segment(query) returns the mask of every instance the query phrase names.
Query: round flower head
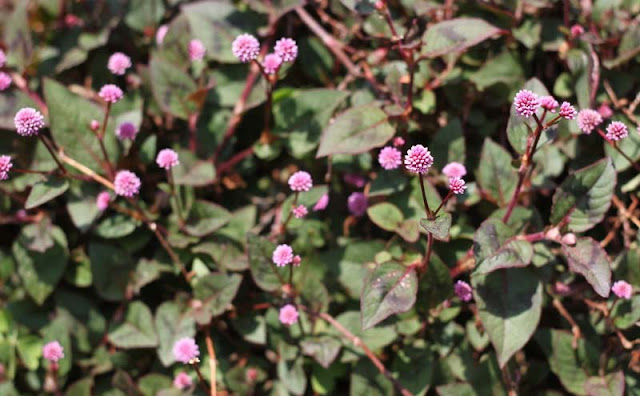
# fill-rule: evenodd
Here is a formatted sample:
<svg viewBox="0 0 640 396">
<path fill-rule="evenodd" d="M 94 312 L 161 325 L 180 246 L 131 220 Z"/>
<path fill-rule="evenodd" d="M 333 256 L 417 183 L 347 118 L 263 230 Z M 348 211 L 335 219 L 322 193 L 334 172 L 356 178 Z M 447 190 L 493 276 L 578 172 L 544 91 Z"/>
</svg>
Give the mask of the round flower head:
<svg viewBox="0 0 640 396">
<path fill-rule="evenodd" d="M 576 121 L 579 127 L 585 134 L 589 134 L 603 121 L 601 115 L 597 111 L 590 109 L 584 109 L 579 111 L 577 115 Z"/>
<path fill-rule="evenodd" d="M 97 131 L 100 126 L 100 122 L 94 119 L 90 122 L 89 126 L 92 131 Z"/>
<path fill-rule="evenodd" d="M 19 110 L 16 114 L 14 118 L 14 122 L 16 129 L 17 133 L 22 136 L 33 136 L 38 134 L 39 130 L 45 126 L 44 117 L 38 111 L 33 108 L 27 107 Z"/>
<path fill-rule="evenodd" d="M 292 265 L 296 267 L 299 267 L 301 263 L 301 257 L 299 255 L 295 255 L 292 260 Z"/>
<path fill-rule="evenodd" d="M 328 206 L 329 200 L 329 195 L 325 192 L 316 203 L 313 208 L 313 211 L 319 211 L 324 210 Z"/>
<path fill-rule="evenodd" d="M 576 38 L 580 36 L 585 32 L 584 29 L 581 25 L 577 24 L 576 24 L 571 27 L 570 31 L 573 38 Z"/>
<path fill-rule="evenodd" d="M 466 168 L 463 164 L 456 162 L 452 162 L 450 163 L 449 163 L 443 167 L 442 172 L 445 176 L 450 177 L 464 177 L 467 173 Z"/>
<path fill-rule="evenodd" d="M 0 72 L 0 91 L 2 91 L 6 90 L 10 86 L 12 82 L 12 78 L 9 74 L 4 72 Z"/>
<path fill-rule="evenodd" d="M 113 74 L 118 75 L 124 75 L 127 69 L 131 67 L 132 65 L 131 59 L 125 54 L 120 52 L 116 52 L 110 56 L 107 67 Z"/>
<path fill-rule="evenodd" d="M 193 383 L 191 377 L 185 372 L 180 372 L 179 374 L 174 377 L 173 383 L 174 387 L 182 390 L 191 387 Z"/>
<path fill-rule="evenodd" d="M 395 137 L 393 141 L 393 145 L 396 147 L 400 147 L 404 145 L 405 144 L 405 140 L 401 137 L 397 136 L 399 137 Z"/>
<path fill-rule="evenodd" d="M 535 114 L 541 104 L 540 99 L 537 94 L 529 90 L 524 89 L 519 91 L 516 95 L 514 99 L 514 106 L 518 115 L 522 116 L 527 118 Z"/>
<path fill-rule="evenodd" d="M 275 53 L 279 55 L 285 62 L 291 62 L 295 60 L 297 56 L 298 52 L 298 48 L 296 43 L 294 39 L 288 38 L 282 38 L 276 42 L 274 49 Z"/>
<path fill-rule="evenodd" d="M 300 192 L 301 191 L 308 191 L 313 187 L 313 182 L 310 174 L 304 171 L 297 171 L 289 178 L 288 183 L 292 191 Z"/>
<path fill-rule="evenodd" d="M 559 103 L 551 96 L 542 96 L 544 97 L 540 97 L 540 104 L 542 108 L 553 113 L 555 110 L 559 105 Z"/>
<path fill-rule="evenodd" d="M 472 290 L 471 286 L 467 283 L 461 280 L 458 280 L 454 286 L 454 291 L 455 293 L 461 300 L 466 302 L 471 300 L 472 296 Z"/>
<path fill-rule="evenodd" d="M 300 205 L 295 208 L 292 209 L 292 211 L 295 217 L 299 219 L 304 218 L 308 213 L 306 206 L 302 205 Z"/>
<path fill-rule="evenodd" d="M 460 195 L 458 194 L 463 194 L 466 188 L 465 181 L 459 177 L 452 177 L 450 178 L 449 179 L 449 187 L 451 191 L 455 194 Z"/>
<path fill-rule="evenodd" d="M 613 285 L 611 290 L 618 298 L 629 299 L 631 298 L 633 291 L 632 287 L 628 282 L 624 281 L 616 281 Z"/>
<path fill-rule="evenodd" d="M 427 172 L 433 163 L 433 158 L 429 150 L 425 147 L 421 145 L 413 145 L 407 152 L 404 159 L 404 163 L 406 168 L 409 172 L 419 174 L 423 174 Z"/>
<path fill-rule="evenodd" d="M 358 192 L 353 192 L 348 198 L 347 204 L 349 212 L 354 216 L 359 217 L 365 214 L 368 207 L 368 202 L 367 198 L 364 193 Z"/>
<path fill-rule="evenodd" d="M 189 42 L 188 46 L 188 50 L 190 59 L 192 61 L 202 60 L 204 56 L 206 50 L 203 44 L 200 40 L 197 39 L 193 39 Z"/>
<path fill-rule="evenodd" d="M 293 261 L 293 250 L 288 244 L 282 244 L 277 246 L 273 252 L 272 257 L 273 262 L 279 267 L 285 266 Z"/>
<path fill-rule="evenodd" d="M 116 128 L 115 133 L 119 140 L 134 140 L 138 132 L 137 127 L 133 123 L 129 122 L 123 122 Z"/>
<path fill-rule="evenodd" d="M 58 362 L 60 359 L 64 358 L 64 353 L 63 348 L 58 341 L 51 341 L 43 346 L 43 357 L 47 360 L 54 363 Z"/>
<path fill-rule="evenodd" d="M 0 180 L 4 180 L 8 179 L 8 175 L 10 170 L 13 166 L 11 157 L 6 155 L 1 155 L 0 158 Z"/>
<path fill-rule="evenodd" d="M 402 154 L 398 149 L 388 146 L 383 148 L 380 152 L 378 157 L 378 161 L 383 168 L 387 170 L 397 169 L 402 163 Z"/>
<path fill-rule="evenodd" d="M 345 182 L 354 186 L 357 188 L 362 188 L 365 186 L 366 182 L 366 178 L 359 174 L 355 173 L 346 173 L 343 177 L 343 178 Z"/>
<path fill-rule="evenodd" d="M 279 315 L 279 319 L 282 324 L 289 326 L 297 322 L 299 314 L 295 306 L 291 305 L 292 304 L 287 304 L 280 309 Z"/>
<path fill-rule="evenodd" d="M 616 141 L 626 138 L 628 135 L 628 131 L 627 126 L 623 123 L 618 121 L 614 121 L 607 127 L 607 131 L 606 135 L 607 139 L 611 140 Z"/>
<path fill-rule="evenodd" d="M 0 67 L 4 67 L 6 60 L 6 56 L 3 50 L 0 50 Z"/>
<path fill-rule="evenodd" d="M 99 194 L 96 199 L 96 205 L 99 210 L 102 211 L 106 210 L 108 208 L 111 198 L 111 197 L 109 193 L 110 192 L 104 191 L 100 193 Z"/>
<path fill-rule="evenodd" d="M 106 84 L 99 90 L 98 96 L 107 102 L 113 104 L 117 102 L 121 99 L 123 95 L 123 91 L 117 86 L 113 84 Z"/>
<path fill-rule="evenodd" d="M 127 170 L 123 170 L 118 172 L 115 177 L 114 181 L 115 193 L 120 196 L 131 197 L 138 195 L 141 184 L 140 180 L 135 173 Z"/>
<path fill-rule="evenodd" d="M 155 38 L 156 40 L 157 45 L 161 45 L 168 31 L 168 25 L 162 25 L 157 29 Z"/>
<path fill-rule="evenodd" d="M 246 33 L 242 34 L 235 39 L 232 44 L 232 52 L 241 62 L 246 63 L 256 59 L 259 53 L 260 49 L 260 45 L 257 39 L 253 36 Z"/>
<path fill-rule="evenodd" d="M 606 103 L 602 103 L 598 108 L 598 112 L 602 117 L 604 119 L 610 118 L 613 114 L 613 111 L 610 106 Z"/>
<path fill-rule="evenodd" d="M 270 74 L 276 74 L 283 61 L 281 57 L 278 54 L 273 53 L 266 55 L 263 62 L 263 66 L 265 73 Z"/>
<path fill-rule="evenodd" d="M 179 161 L 178 154 L 174 150 L 170 149 L 163 149 L 157 154 L 156 162 L 158 166 L 167 170 L 168 170 L 175 166 L 179 165 Z"/>
<path fill-rule="evenodd" d="M 175 342 L 173 349 L 173 355 L 175 360 L 186 364 L 196 360 L 200 353 L 198 346 L 193 338 L 185 337 Z"/>
<path fill-rule="evenodd" d="M 576 116 L 577 112 L 573 106 L 568 102 L 564 101 L 560 107 L 559 114 L 562 117 L 568 120 L 573 120 Z"/>
</svg>

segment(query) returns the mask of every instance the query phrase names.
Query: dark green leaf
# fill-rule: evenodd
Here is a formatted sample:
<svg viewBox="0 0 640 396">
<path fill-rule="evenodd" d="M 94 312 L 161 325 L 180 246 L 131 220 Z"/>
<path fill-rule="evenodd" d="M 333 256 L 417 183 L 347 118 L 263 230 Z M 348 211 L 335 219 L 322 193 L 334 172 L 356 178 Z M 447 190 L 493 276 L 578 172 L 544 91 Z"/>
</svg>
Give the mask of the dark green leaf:
<svg viewBox="0 0 640 396">
<path fill-rule="evenodd" d="M 25 204 L 25 209 L 31 209 L 39 206 L 61 195 L 68 190 L 69 186 L 68 182 L 63 179 L 50 179 L 44 182 L 35 184 L 30 193 Z"/>
<path fill-rule="evenodd" d="M 110 331 L 108 336 L 111 343 L 117 347 L 125 349 L 146 348 L 156 347 L 158 344 L 158 340 L 151 312 L 145 304 L 139 301 L 134 301 L 128 305 L 124 320 L 124 322 L 117 325 Z"/>
<path fill-rule="evenodd" d="M 277 290 L 282 286 L 282 281 L 287 274 L 286 267 L 277 268 L 272 260 L 272 254 L 276 246 L 265 238 L 260 237 L 253 234 L 248 234 L 248 252 L 251 274 L 256 284 L 262 289 L 269 292 Z"/>
<path fill-rule="evenodd" d="M 183 119 L 187 119 L 190 114 L 194 113 L 197 109 L 194 103 L 188 100 L 188 97 L 196 91 L 197 86 L 191 77 L 186 73 L 174 65 L 158 58 L 153 58 L 150 63 L 150 71 L 151 85 L 154 97 L 156 101 L 163 110 Z"/>
<path fill-rule="evenodd" d="M 530 264 L 533 257 L 533 246 L 529 242 L 522 240 L 512 240 L 496 250 L 495 253 L 485 259 L 478 264 L 474 273 L 479 274 L 486 274 L 499 269 L 510 268 L 525 267 Z"/>
<path fill-rule="evenodd" d="M 578 238 L 576 246 L 563 245 L 562 247 L 568 263 L 571 270 L 584 276 L 598 294 L 605 298 L 609 296 L 611 285 L 611 270 L 608 255 L 598 242 L 588 237 Z"/>
<path fill-rule="evenodd" d="M 499 33 L 501 30 L 481 19 L 473 18 L 457 18 L 450 20 L 437 23 L 429 27 L 426 31 L 422 39 L 425 44 L 423 52 L 427 57 L 435 57 L 455 52 L 460 52 L 485 40 Z"/>
<path fill-rule="evenodd" d="M 604 376 L 589 377 L 584 385 L 585 391 L 588 396 L 624 396 L 625 384 L 625 379 L 622 371 L 618 371 Z"/>
<path fill-rule="evenodd" d="M 393 232 L 396 231 L 403 221 L 404 217 L 401 211 L 393 204 L 387 202 L 383 202 L 372 206 L 367 209 L 367 214 L 371 221 L 384 230 Z"/>
<path fill-rule="evenodd" d="M 576 352 L 572 346 L 573 338 L 572 334 L 566 331 L 551 329 L 543 329 L 537 333 L 535 338 L 548 358 L 549 366 L 552 372 L 557 375 L 564 388 L 568 390 L 571 394 L 580 395 L 585 395 L 584 385 L 588 379 L 588 375 L 583 368 L 577 358 Z"/>
<path fill-rule="evenodd" d="M 444 212 L 439 214 L 436 218 L 432 220 L 425 218 L 420 220 L 420 225 L 428 232 L 432 233 L 434 238 L 438 240 L 447 241 L 449 238 L 449 232 L 451 227 L 452 221 L 452 216 L 449 212 Z"/>
<path fill-rule="evenodd" d="M 511 155 L 501 146 L 487 138 L 484 143 L 481 155 L 481 160 L 476 175 L 477 181 L 481 189 L 495 201 L 500 206 L 504 206 L 511 199 L 517 183 L 517 174 L 511 163 L 512 159 Z"/>
<path fill-rule="evenodd" d="M 158 333 L 158 339 L 159 343 L 157 352 L 161 362 L 166 367 L 174 362 L 172 351 L 175 342 L 184 337 L 194 337 L 196 331 L 193 317 L 182 311 L 176 303 L 170 301 L 166 301 L 160 305 L 156 311 L 154 323 Z"/>
<path fill-rule="evenodd" d="M 200 324 L 208 324 L 212 317 L 216 317 L 227 310 L 237 293 L 242 279 L 241 275 L 235 274 L 212 273 L 198 279 L 194 289 L 194 297 L 202 301 L 203 306 L 196 310 L 196 321 Z"/>
<path fill-rule="evenodd" d="M 325 368 L 329 368 L 331 364 L 336 358 L 341 348 L 341 343 L 337 338 L 330 336 L 313 336 L 313 337 L 305 339 L 301 342 L 301 346 L 302 350 L 305 355 L 313 357 L 319 364 Z"/>
<path fill-rule="evenodd" d="M 199 200 L 194 203 L 190 211 L 184 228 L 187 233 L 194 236 L 202 237 L 212 233 L 227 224 L 231 218 L 231 214 L 222 206 L 206 201 Z"/>
</svg>

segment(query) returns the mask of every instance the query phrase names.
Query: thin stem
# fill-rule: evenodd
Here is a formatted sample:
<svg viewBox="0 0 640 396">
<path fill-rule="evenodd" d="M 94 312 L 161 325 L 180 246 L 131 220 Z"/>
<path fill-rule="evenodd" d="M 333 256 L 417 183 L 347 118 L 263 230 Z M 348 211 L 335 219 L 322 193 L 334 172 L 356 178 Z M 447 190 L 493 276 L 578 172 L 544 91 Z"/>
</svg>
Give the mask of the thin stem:
<svg viewBox="0 0 640 396">
<path fill-rule="evenodd" d="M 572 328 L 572 332 L 573 336 L 572 345 L 573 349 L 577 349 L 577 341 L 581 336 L 581 332 L 579 327 L 575 321 L 568 312 L 565 308 L 560 300 L 554 297 L 553 301 L 553 305 L 556 309 L 570 324 Z"/>
<path fill-rule="evenodd" d="M 206 381 L 201 372 L 198 366 L 197 362 L 192 364 L 198 376 L 200 385 L 203 391 L 207 394 L 211 394 L 211 390 L 209 386 L 207 385 Z"/>
<path fill-rule="evenodd" d="M 61 149 L 58 153 L 62 161 L 90 177 L 97 182 L 112 190 L 115 190 L 113 183 L 98 174 L 89 168 L 84 165 L 65 155 Z"/>
<path fill-rule="evenodd" d="M 420 184 L 423 201 L 424 206 L 426 214 L 428 219 L 432 220 L 433 219 L 433 215 L 429 207 L 427 199 L 426 194 L 423 178 L 422 174 L 418 174 Z"/>
<path fill-rule="evenodd" d="M 434 215 L 438 216 L 437 215 L 441 209 L 448 201 L 453 195 L 453 191 L 450 190 L 443 200 L 441 202 L 437 209 L 435 210 Z"/>
<path fill-rule="evenodd" d="M 293 215 L 293 210 L 296 206 L 297 205 L 299 192 L 297 191 L 296 191 L 293 202 L 291 208 L 291 209 L 288 214 L 285 221 L 283 223 L 280 228 L 279 233 L 284 234 L 286 231 L 287 226 Z"/>
<path fill-rule="evenodd" d="M 427 271 L 433 249 L 433 243 L 434 239 L 432 233 L 428 231 L 427 236 L 427 247 L 424 259 L 421 265 L 421 273 L 423 273 Z"/>
<path fill-rule="evenodd" d="M 110 160 L 104 144 L 104 138 L 108 121 L 109 116 L 111 109 L 111 103 L 107 101 L 107 105 L 105 111 L 104 119 L 102 124 L 101 129 L 97 137 L 98 137 L 100 147 L 106 163 L 108 172 L 110 177 L 113 178 L 114 174 L 114 171 L 110 162 Z"/>
<path fill-rule="evenodd" d="M 55 153 L 55 152 L 45 136 L 41 134 L 38 135 L 38 136 L 47 149 L 54 160 L 64 176 L 67 172 Z"/>
<path fill-rule="evenodd" d="M 207 328 L 205 339 L 206 344 L 209 356 L 210 375 L 211 381 L 210 379 L 211 388 L 210 392 L 210 396 L 216 396 L 217 394 L 216 376 L 217 372 L 217 367 L 215 350 L 209 330 Z"/>
</svg>

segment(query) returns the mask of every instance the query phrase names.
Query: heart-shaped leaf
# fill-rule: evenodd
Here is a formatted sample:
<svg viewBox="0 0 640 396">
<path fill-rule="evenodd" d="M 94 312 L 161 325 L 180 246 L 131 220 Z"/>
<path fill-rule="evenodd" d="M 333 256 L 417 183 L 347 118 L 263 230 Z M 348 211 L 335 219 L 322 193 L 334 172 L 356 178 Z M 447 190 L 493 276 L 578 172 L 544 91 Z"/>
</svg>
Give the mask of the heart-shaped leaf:
<svg viewBox="0 0 640 396">
<path fill-rule="evenodd" d="M 501 30 L 479 18 L 457 18 L 450 20 L 438 23 L 431 26 L 427 29 L 422 39 L 425 44 L 423 52 L 427 57 L 436 57 L 454 52 L 458 52 L 475 45 L 499 33 Z"/>
<path fill-rule="evenodd" d="M 128 306 L 123 323 L 116 325 L 114 329 L 109 333 L 108 337 L 111 343 L 117 347 L 125 349 L 144 348 L 150 348 L 158 346 L 158 339 L 153 321 L 153 317 L 148 307 L 143 303 L 139 301 L 135 301 Z"/>
<path fill-rule="evenodd" d="M 449 239 L 449 232 L 451 227 L 452 221 L 452 214 L 444 212 L 439 214 L 436 218 L 432 220 L 425 218 L 420 220 L 420 225 L 426 230 L 431 233 L 435 239 L 445 241 Z"/>
<path fill-rule="evenodd" d="M 574 246 L 563 245 L 563 251 L 566 257 L 571 270 L 584 276 L 598 294 L 605 298 L 609 296 L 611 285 L 611 270 L 608 255 L 598 242 L 588 237 L 579 238 Z"/>
</svg>

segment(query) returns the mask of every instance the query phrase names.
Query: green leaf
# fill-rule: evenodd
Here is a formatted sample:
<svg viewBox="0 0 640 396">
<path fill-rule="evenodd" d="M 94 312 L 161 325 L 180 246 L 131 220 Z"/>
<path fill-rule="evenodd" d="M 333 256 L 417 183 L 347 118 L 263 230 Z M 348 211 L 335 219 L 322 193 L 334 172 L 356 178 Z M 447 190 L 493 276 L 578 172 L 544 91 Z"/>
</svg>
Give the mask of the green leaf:
<svg viewBox="0 0 640 396">
<path fill-rule="evenodd" d="M 289 392 L 296 396 L 300 396 L 304 394 L 307 387 L 307 379 L 303 364 L 304 364 L 304 360 L 303 356 L 300 356 L 293 361 L 289 361 L 284 359 L 280 359 L 277 364 L 277 370 L 278 376 Z"/>
<path fill-rule="evenodd" d="M 393 204 L 387 202 L 383 202 L 372 206 L 367 209 L 367 214 L 372 222 L 374 223 L 384 230 L 393 232 L 397 230 L 400 226 L 404 219 L 402 212 Z"/>
<path fill-rule="evenodd" d="M 362 292 L 361 301 L 362 326 L 363 330 L 367 330 L 393 314 L 405 312 L 411 308 L 415 303 L 418 283 L 415 268 L 411 267 L 406 267 L 397 263 L 392 262 L 388 262 L 380 265 L 374 270 L 366 281 Z"/>
<path fill-rule="evenodd" d="M 93 378 L 89 377 L 75 382 L 67 389 L 65 394 L 68 396 L 82 396 L 91 395 L 92 393 L 91 391 L 93 387 Z"/>
<path fill-rule="evenodd" d="M 115 239 L 124 237 L 134 232 L 139 222 L 133 219 L 129 215 L 125 215 L 120 213 L 117 213 L 104 218 L 95 229 L 96 235 L 106 239 Z"/>
<path fill-rule="evenodd" d="M 349 396 L 390 396 L 394 395 L 394 389 L 392 383 L 367 359 L 361 359 L 356 366 L 351 372 L 350 381 Z"/>
<path fill-rule="evenodd" d="M 249 263 L 252 277 L 258 287 L 268 292 L 274 291 L 278 289 L 282 286 L 281 279 L 284 280 L 287 273 L 287 267 L 276 267 L 272 260 L 272 254 L 277 245 L 264 238 L 252 234 L 248 234 L 248 251 Z"/>
<path fill-rule="evenodd" d="M 7 62 L 9 66 L 17 66 L 20 72 L 24 71 L 31 62 L 33 49 L 33 44 L 31 36 L 32 30 L 29 23 L 28 16 L 28 12 L 29 2 L 17 2 L 13 4 L 14 8 L 12 14 L 6 9 L 4 20 L 3 42 L 9 45 L 6 52 L 7 58 Z"/>
<path fill-rule="evenodd" d="M 337 154 L 357 154 L 366 152 L 374 148 L 382 146 L 395 135 L 395 130 L 389 122 L 387 114 L 376 104 L 370 104 L 351 108 L 340 114 L 336 118 L 323 132 L 316 158 Z"/>
<path fill-rule="evenodd" d="M 489 218 L 483 222 L 474 234 L 474 242 L 473 249 L 476 262 L 479 263 L 496 253 L 507 240 L 507 239 L 513 236 L 514 232 L 511 228 L 506 225 L 499 219 L 493 218 Z"/>
<path fill-rule="evenodd" d="M 120 301 L 124 299 L 127 286 L 130 280 L 130 274 L 134 267 L 134 263 L 129 253 L 122 249 L 111 245 L 99 242 L 91 242 L 88 249 L 91 265 L 93 284 L 99 297 L 108 301 Z"/>
<path fill-rule="evenodd" d="M 397 229 L 396 233 L 407 242 L 414 243 L 419 239 L 420 233 L 418 225 L 418 222 L 412 219 L 408 219 L 401 223 Z"/>
<path fill-rule="evenodd" d="M 416 396 L 422 396 L 426 394 L 432 382 L 433 369 L 435 365 L 433 351 L 422 345 L 420 346 L 409 346 L 399 350 L 394 357 L 392 368 L 393 372 L 398 373 L 398 381 L 409 391 Z"/>
<path fill-rule="evenodd" d="M 500 367 L 504 367 L 510 358 L 527 343 L 533 334 L 540 319 L 542 308 L 542 284 L 535 274 L 527 268 L 510 268 L 499 270 L 486 275 L 474 274 L 471 278 L 479 316 L 496 351 Z"/>
<path fill-rule="evenodd" d="M 197 88 L 196 84 L 189 75 L 174 65 L 158 58 L 152 58 L 149 66 L 150 70 L 151 86 L 154 98 L 162 110 L 182 119 L 186 119 L 197 110 L 195 103 L 188 100 L 188 97 L 195 92 Z"/>
<path fill-rule="evenodd" d="M 116 347 L 125 349 L 146 348 L 152 348 L 158 346 L 158 337 L 154 327 L 152 314 L 148 307 L 143 303 L 139 301 L 134 301 L 128 305 L 124 320 L 124 322 L 117 325 L 109 332 L 108 337 L 111 343 Z"/>
<path fill-rule="evenodd" d="M 423 51 L 424 55 L 431 57 L 435 57 L 455 52 L 460 52 L 481 42 L 499 33 L 501 30 L 479 18 L 458 18 L 434 24 L 428 28 L 423 36 L 422 40 L 425 44 Z"/>
<path fill-rule="evenodd" d="M 608 255 L 598 242 L 588 237 L 578 238 L 576 246 L 563 245 L 562 248 L 567 260 L 570 270 L 584 276 L 598 294 L 605 298 L 609 296 L 611 285 L 611 270 Z"/>
<path fill-rule="evenodd" d="M 361 314 L 357 311 L 347 311 L 336 317 L 336 320 L 344 327 L 357 337 L 373 351 L 383 348 L 393 342 L 397 336 L 396 332 L 392 326 L 379 326 L 366 330 L 363 329 L 361 323 Z M 364 352 L 359 348 L 354 350 L 351 342 L 343 338 L 341 333 L 332 327 L 330 333 L 339 336 L 346 348 L 343 350 L 342 359 L 343 362 L 357 360 L 359 356 L 364 356 Z M 347 355 L 347 348 L 351 349 L 351 353 Z"/>
<path fill-rule="evenodd" d="M 125 17 L 125 21 L 127 26 L 140 32 L 144 32 L 145 28 L 151 28 L 158 25 L 157 24 L 161 19 L 165 11 L 163 0 L 130 0 L 128 5 L 129 7 Z"/>
<path fill-rule="evenodd" d="M 474 82 L 479 91 L 483 91 L 487 88 L 499 83 L 503 83 L 513 90 L 520 88 L 524 79 L 524 72 L 517 55 L 511 51 L 506 51 L 501 54 L 489 60 L 479 69 L 470 76 L 470 80 Z"/>
<path fill-rule="evenodd" d="M 196 311 L 196 321 L 200 324 L 208 324 L 212 317 L 218 316 L 227 310 L 237 293 L 242 280 L 242 276 L 235 274 L 228 275 L 223 273 L 211 273 L 203 277 L 197 278 L 197 282 L 194 288 L 194 297 L 202 301 L 203 306 Z"/>
<path fill-rule="evenodd" d="M 194 236 L 201 237 L 208 235 L 219 229 L 229 222 L 231 218 L 231 213 L 221 206 L 207 201 L 197 200 L 192 206 L 184 228 L 187 233 Z"/>
<path fill-rule="evenodd" d="M 499 269 L 525 267 L 530 264 L 533 257 L 533 247 L 531 243 L 523 240 L 512 240 L 496 250 L 496 252 L 479 263 L 476 267 L 474 273 L 481 274 L 486 274 Z"/>
<path fill-rule="evenodd" d="M 34 371 L 38 369 L 44 343 L 41 337 L 34 335 L 25 335 L 17 338 L 16 343 L 17 350 L 20 356 L 20 359 L 27 369 Z"/>
<path fill-rule="evenodd" d="M 176 185 L 191 186 L 203 186 L 208 185 L 214 182 L 216 177 L 216 171 L 214 165 L 208 161 L 200 160 L 192 153 L 186 150 L 178 150 L 180 161 L 180 165 L 172 168 L 173 177 Z"/>
<path fill-rule="evenodd" d="M 436 218 L 432 220 L 426 218 L 420 219 L 420 225 L 428 232 L 432 233 L 433 237 L 438 240 L 445 241 L 449 240 L 449 234 L 452 222 L 452 216 L 449 212 L 444 212 L 439 214 Z"/>
<path fill-rule="evenodd" d="M 550 218 L 551 223 L 555 225 L 560 223 L 568 217 L 568 229 L 574 232 L 583 232 L 589 230 L 603 219 L 610 206 L 616 182 L 616 173 L 610 158 L 604 158 L 591 165 L 572 173 L 557 189 L 554 195 Z"/>
<path fill-rule="evenodd" d="M 342 343 L 335 337 L 326 335 L 324 336 L 312 336 L 301 341 L 301 347 L 304 354 L 313 358 L 323 367 L 328 369 L 336 358 L 341 349 Z"/>
<path fill-rule="evenodd" d="M 482 190 L 496 202 L 500 206 L 505 206 L 512 196 L 516 187 L 517 181 L 517 171 L 511 166 L 512 159 L 510 154 L 502 147 L 488 138 L 486 138 L 482 150 L 480 163 L 476 175 L 477 181 Z"/>
<path fill-rule="evenodd" d="M 454 161 L 464 163 L 466 156 L 466 149 L 464 136 L 461 122 L 459 118 L 455 118 L 449 121 L 447 125 L 439 129 L 435 137 L 429 147 L 434 158 L 434 166 L 441 168 L 447 164 Z"/>
<path fill-rule="evenodd" d="M 32 209 L 58 197 L 68 190 L 69 184 L 65 179 L 50 179 L 44 182 L 36 183 L 32 188 L 25 204 L 25 209 Z"/>
<path fill-rule="evenodd" d="M 175 361 L 173 356 L 172 349 L 175 342 L 184 337 L 194 337 L 196 332 L 195 325 L 195 321 L 192 315 L 182 311 L 178 305 L 171 301 L 166 301 L 159 306 L 155 314 L 154 323 L 157 330 L 159 343 L 157 351 L 159 359 L 166 368 Z"/>
<path fill-rule="evenodd" d="M 528 118 L 520 116 L 516 113 L 514 106 L 511 106 L 509 118 L 507 126 L 507 135 L 509 142 L 517 153 L 523 154 L 526 148 L 528 137 L 533 134 L 537 126 L 535 121 L 532 117 Z M 526 89 L 534 92 L 540 96 L 546 96 L 550 94 L 543 83 L 536 78 L 532 78 L 525 83 L 522 89 Z M 554 129 L 546 128 L 541 134 L 537 147 L 539 148 L 551 139 L 555 133 Z"/>
<path fill-rule="evenodd" d="M 606 376 L 589 377 L 585 383 L 584 388 L 587 395 L 592 396 L 624 396 L 625 384 L 625 379 L 622 371 L 618 371 L 605 375 Z"/>
<path fill-rule="evenodd" d="M 629 300 L 625 299 L 621 299 L 616 302 L 611 314 L 615 326 L 621 329 L 630 329 L 636 322 L 640 321 L 640 295 L 636 294 Z"/>
<path fill-rule="evenodd" d="M 548 359 L 549 366 L 552 372 L 557 375 L 561 383 L 571 394 L 580 395 L 585 395 L 584 385 L 588 378 L 586 373 L 577 358 L 576 352 L 572 346 L 573 338 L 572 334 L 566 331 L 551 329 L 541 329 L 536 335 L 535 339 L 540 345 Z M 577 342 L 582 343 L 582 339 Z"/>
<path fill-rule="evenodd" d="M 449 269 L 443 261 L 437 255 L 432 255 L 427 272 L 420 278 L 418 300 L 420 301 L 419 306 L 429 309 L 436 307 L 446 299 L 453 295 L 453 282 L 449 273 Z"/>
</svg>

